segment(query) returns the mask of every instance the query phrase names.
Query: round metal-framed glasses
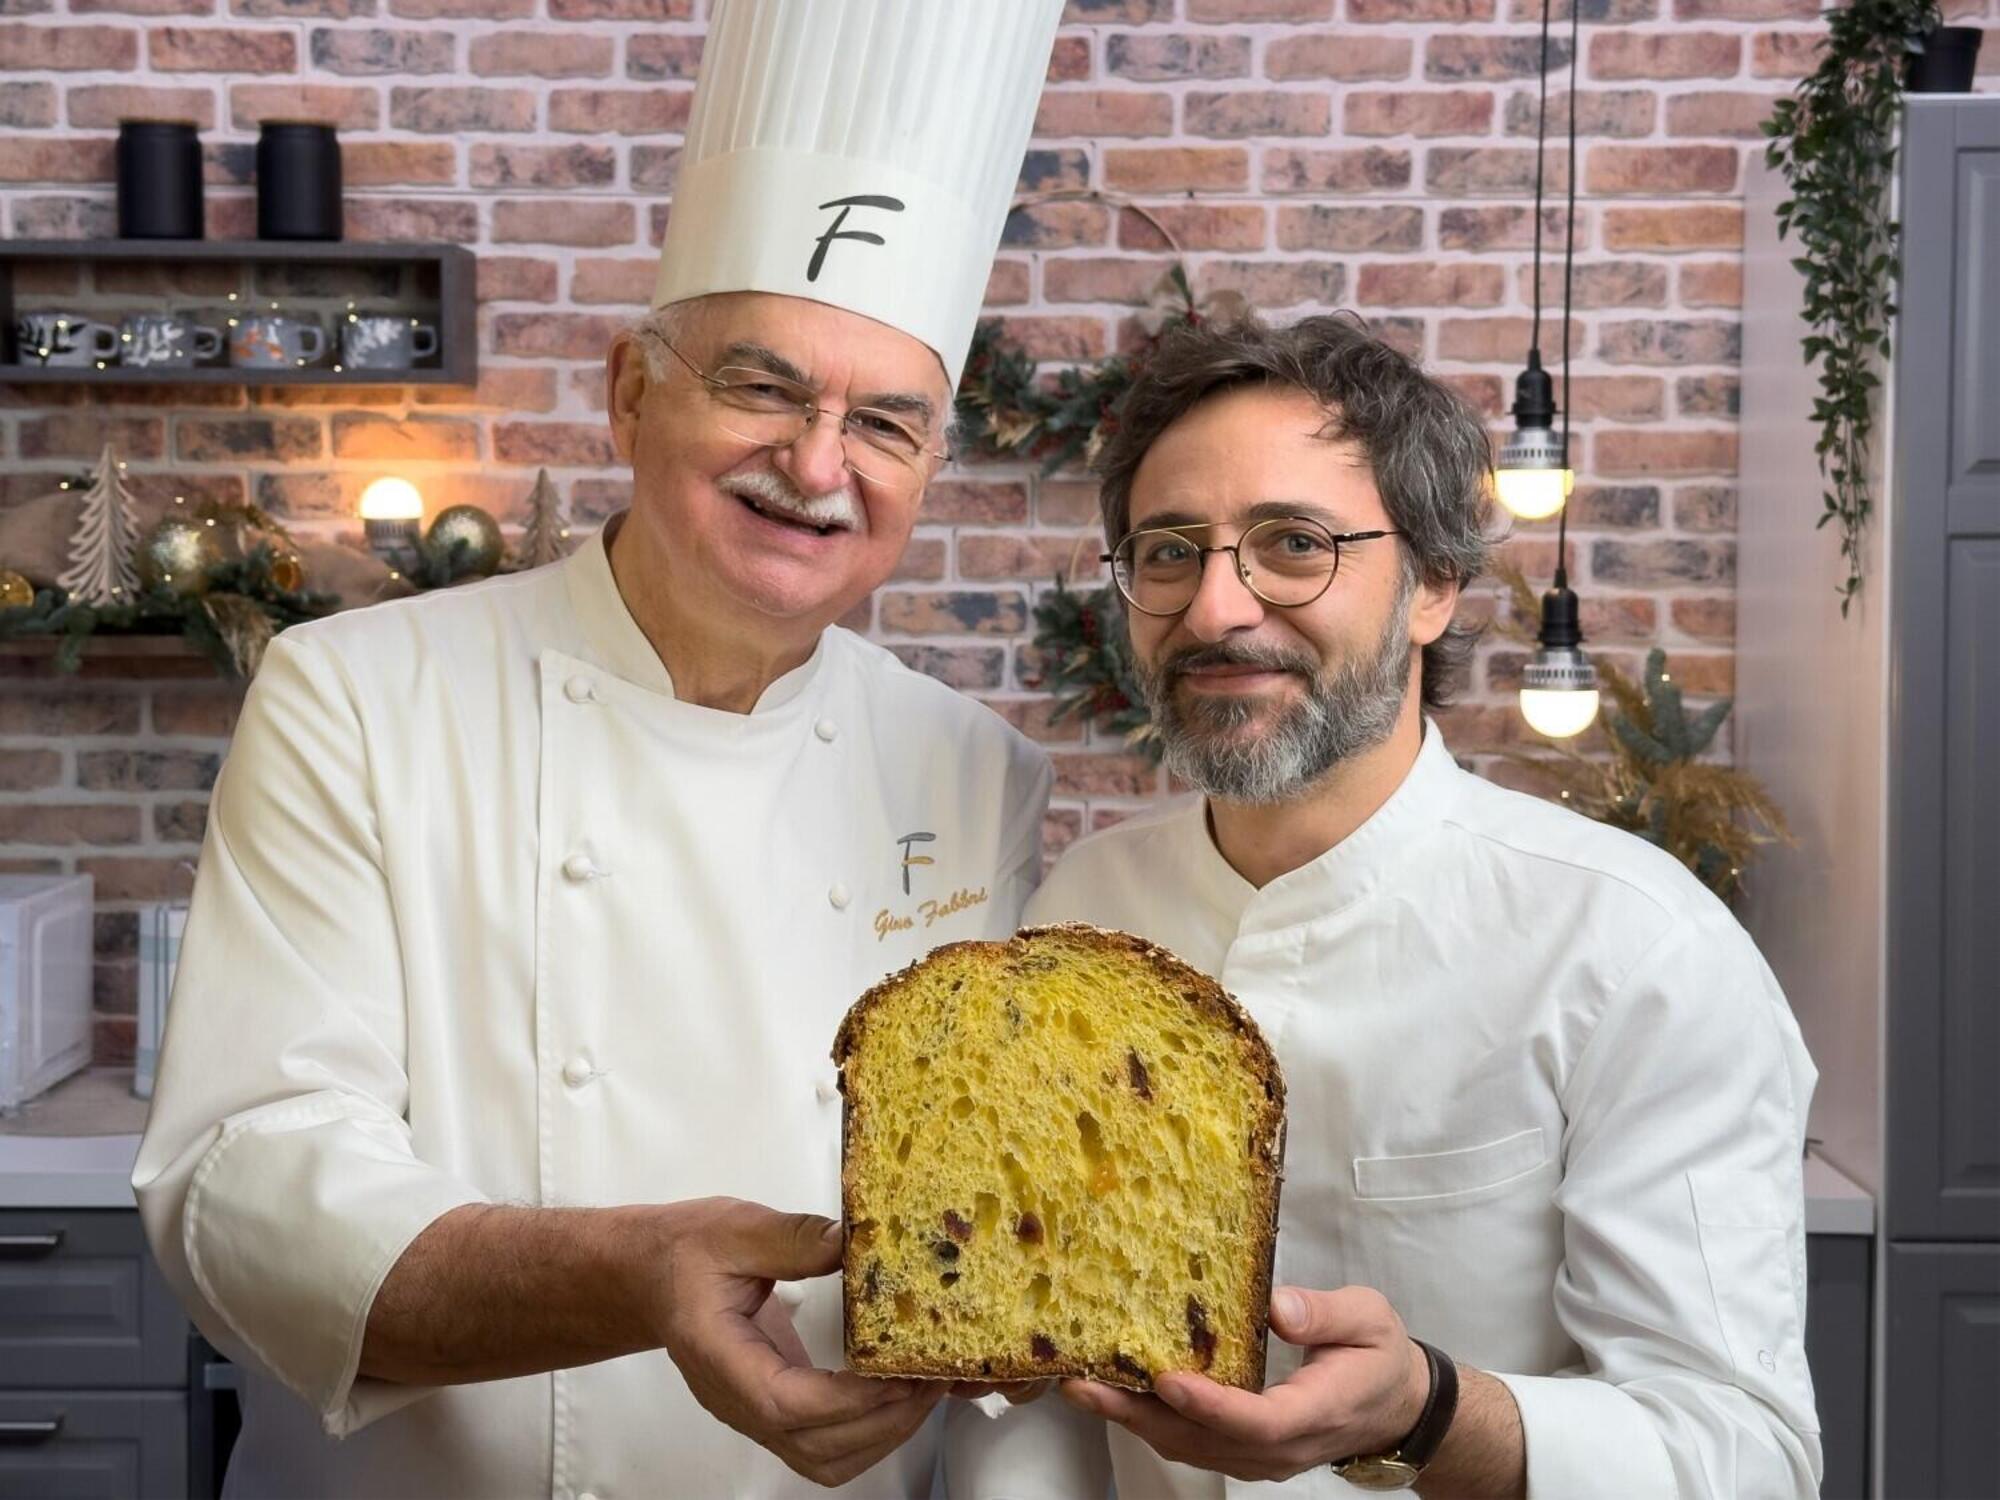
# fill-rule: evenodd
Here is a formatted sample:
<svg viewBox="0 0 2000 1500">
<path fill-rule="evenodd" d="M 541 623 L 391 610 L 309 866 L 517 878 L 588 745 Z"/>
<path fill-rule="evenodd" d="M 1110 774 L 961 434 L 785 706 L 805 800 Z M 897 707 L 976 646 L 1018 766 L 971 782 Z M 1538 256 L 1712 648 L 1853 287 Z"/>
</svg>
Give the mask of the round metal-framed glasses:
<svg viewBox="0 0 2000 1500">
<path fill-rule="evenodd" d="M 1115 585 L 1133 608 L 1148 615 L 1169 616 L 1183 612 L 1196 599 L 1209 555 L 1228 552 L 1241 582 L 1263 603 L 1286 609 L 1313 603 L 1327 591 L 1338 571 L 1343 547 L 1402 534 L 1394 528 L 1337 533 L 1306 517 L 1275 517 L 1249 525 L 1233 544 L 1202 547 L 1189 535 L 1224 523 L 1141 529 L 1128 534 L 1099 559 L 1110 564 Z"/>
<path fill-rule="evenodd" d="M 744 366 L 725 366 L 705 372 L 663 336 L 647 334 L 670 351 L 707 389 L 716 409 L 717 427 L 726 434 L 761 447 L 784 447 L 798 441 L 822 415 L 838 423 L 846 465 L 860 477 L 882 485 L 900 486 L 921 478 L 925 458 L 947 458 L 947 451 L 929 446 L 920 428 L 896 413 L 862 405 L 839 413 L 819 405 L 815 391 L 770 371 Z"/>
</svg>

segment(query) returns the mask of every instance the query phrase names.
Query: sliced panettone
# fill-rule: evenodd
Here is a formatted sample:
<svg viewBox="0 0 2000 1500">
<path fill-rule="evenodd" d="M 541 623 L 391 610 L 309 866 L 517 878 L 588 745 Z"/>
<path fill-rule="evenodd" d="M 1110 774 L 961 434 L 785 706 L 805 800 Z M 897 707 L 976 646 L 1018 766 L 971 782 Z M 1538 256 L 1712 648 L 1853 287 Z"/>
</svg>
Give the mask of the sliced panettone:
<svg viewBox="0 0 2000 1500">
<path fill-rule="evenodd" d="M 1261 1387 L 1281 1170 L 1284 1087 L 1274 1055 L 1248 1014 L 1214 982 L 1158 947 L 1128 934 L 1069 924 L 1025 930 L 1008 941 L 949 944 L 867 992 L 849 1012 L 834 1044 L 844 1096 L 845 1348 L 850 1368 L 874 1374 L 995 1380 L 1077 1375 L 1144 1390 L 1157 1372 L 1185 1368 L 1246 1389 Z"/>
</svg>

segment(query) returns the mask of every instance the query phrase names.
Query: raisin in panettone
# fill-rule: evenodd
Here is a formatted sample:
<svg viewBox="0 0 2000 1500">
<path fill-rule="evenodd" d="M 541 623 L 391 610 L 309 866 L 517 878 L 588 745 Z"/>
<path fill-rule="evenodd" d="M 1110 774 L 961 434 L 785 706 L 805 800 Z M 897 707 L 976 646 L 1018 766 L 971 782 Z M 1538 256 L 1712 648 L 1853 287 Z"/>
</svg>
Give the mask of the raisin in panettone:
<svg viewBox="0 0 2000 1500">
<path fill-rule="evenodd" d="M 845 1099 L 844 1164 L 846 1354 L 853 1370 L 889 1375 L 1005 1380 L 1081 1375 L 1144 1390 L 1157 1372 L 1185 1368 L 1246 1389 L 1261 1386 L 1280 1179 L 1284 1088 L 1275 1058 L 1252 1020 L 1220 987 L 1161 948 L 1124 933 L 1067 925 L 1024 930 L 1009 941 L 950 944 L 872 989 L 850 1010 L 834 1045 Z"/>
</svg>

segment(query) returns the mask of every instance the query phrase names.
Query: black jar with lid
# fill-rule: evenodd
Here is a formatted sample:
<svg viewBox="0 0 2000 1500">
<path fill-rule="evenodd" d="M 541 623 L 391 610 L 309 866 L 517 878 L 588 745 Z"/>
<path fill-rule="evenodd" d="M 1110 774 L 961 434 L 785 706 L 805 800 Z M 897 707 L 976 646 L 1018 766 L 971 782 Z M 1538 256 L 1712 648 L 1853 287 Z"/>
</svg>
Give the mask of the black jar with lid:
<svg viewBox="0 0 2000 1500">
<path fill-rule="evenodd" d="M 270 120 L 263 122 L 256 150 L 257 230 L 260 240 L 338 240 L 342 238 L 342 180 L 339 147 L 334 127 L 320 122 Z"/>
<path fill-rule="evenodd" d="M 204 236 L 202 161 L 195 123 L 189 121 L 121 119 L 115 148 L 117 229 L 121 238 L 152 239 L 200 239 Z"/>
</svg>

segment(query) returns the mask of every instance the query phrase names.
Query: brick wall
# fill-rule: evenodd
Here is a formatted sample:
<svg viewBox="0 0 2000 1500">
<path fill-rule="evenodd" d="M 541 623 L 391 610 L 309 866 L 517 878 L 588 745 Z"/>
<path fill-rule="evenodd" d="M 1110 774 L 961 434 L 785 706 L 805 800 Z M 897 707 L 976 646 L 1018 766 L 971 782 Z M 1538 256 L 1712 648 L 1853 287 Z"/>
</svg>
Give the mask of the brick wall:
<svg viewBox="0 0 2000 1500">
<path fill-rule="evenodd" d="M 602 428 L 599 359 L 608 336 L 649 294 L 704 28 L 700 0 L 0 0 L 0 210 L 10 237 L 110 235 L 112 142 L 121 114 L 184 114 L 204 125 L 211 237 L 252 233 L 251 150 L 261 118 L 324 117 L 343 129 L 350 238 L 448 239 L 478 247 L 482 378 L 477 388 L 0 388 L 0 505 L 20 502 L 87 463 L 111 432 L 142 490 L 256 499 L 300 527 L 347 532 L 361 485 L 390 470 L 418 481 L 432 506 L 472 499 L 514 520 L 537 467 L 547 464 L 587 526 L 628 496 Z M 1201 290 L 1236 288 L 1276 315 L 1354 306 L 1500 419 L 1528 337 L 1537 0 L 1072 0 L 1022 181 L 1025 189 L 1097 188 L 1148 207 L 1186 247 Z M 1584 0 L 1575 358 L 1580 443 L 1572 567 L 1593 648 L 1629 666 L 1658 643 L 1693 693 L 1731 690 L 1742 170 L 1769 104 L 1812 65 L 1819 0 Z M 99 880 L 101 1055 L 130 1051 L 137 904 L 184 891 L 238 695 L 182 662 L 107 657 L 78 680 L 0 656 L 0 869 L 89 869 Z M 990 466 L 960 470 L 936 485 L 904 567 L 857 622 L 918 666 L 983 699 L 1052 745 L 1059 771 L 1052 846 L 1159 794 L 1159 775 L 1114 745 L 1048 727 L 1025 640 L 1031 600 L 1057 567 L 1096 553 L 1090 486 Z M 1161 240 L 1139 215 L 1073 200 L 1024 210 L 1012 222 L 988 295 L 1023 343 L 1053 361 L 1114 349 L 1163 265 Z M 1524 739 L 1510 699 L 1521 653 L 1489 643 L 1450 734 L 1493 775 L 1513 774 L 1490 754 Z M 1552 527 L 1530 526 L 1508 548 L 1533 577 L 1551 571 Z M 2000 27 L 2000 0 L 1952 0 L 1946 14 Z M 2000 41 L 1988 40 L 1980 87 L 2000 86 Z"/>
</svg>

